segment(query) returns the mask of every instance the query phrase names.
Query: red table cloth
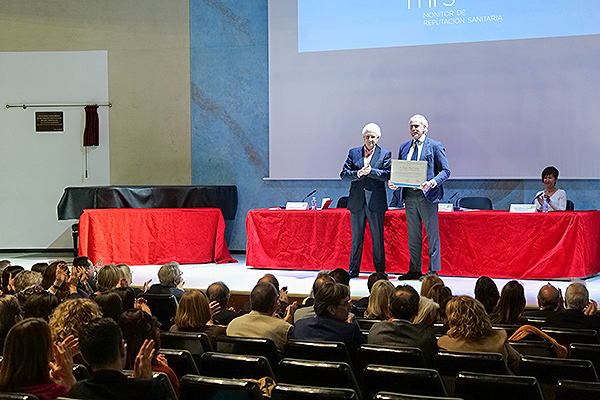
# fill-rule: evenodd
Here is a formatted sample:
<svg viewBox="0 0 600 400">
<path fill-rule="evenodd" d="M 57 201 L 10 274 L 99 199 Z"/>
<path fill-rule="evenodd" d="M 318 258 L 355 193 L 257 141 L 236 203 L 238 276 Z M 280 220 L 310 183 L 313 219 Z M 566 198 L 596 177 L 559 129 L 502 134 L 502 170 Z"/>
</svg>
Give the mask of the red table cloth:
<svg viewBox="0 0 600 400">
<path fill-rule="evenodd" d="M 583 277 L 600 272 L 600 211 L 575 211 L 527 214 L 510 213 L 506 211 L 471 211 L 467 212 L 439 212 L 442 265 L 441 275 L 471 277 L 486 275 L 494 278 L 539 279 Z M 258 268 L 319 270 L 323 269 L 348 268 L 351 242 L 350 211 L 343 209 L 294 211 L 258 209 L 248 211 L 246 223 L 247 235 L 247 265 Z M 405 210 L 391 210 L 386 213 L 384 231 L 386 262 L 386 271 L 392 273 L 407 272 L 409 260 Z M 361 271 L 374 271 L 372 260 L 372 240 L 367 226 L 363 250 Z M 426 240 L 423 250 L 423 266 L 426 273 L 428 261 Z"/>
<path fill-rule="evenodd" d="M 88 256 L 94 263 L 100 259 L 105 263 L 124 263 L 134 265 L 164 264 L 174 260 L 182 264 L 203 263 L 219 263 L 236 262 L 231 256 L 224 238 L 225 224 L 221 211 L 217 208 L 194 208 L 172 209 L 163 208 L 143 209 L 122 209 L 85 209 L 79 220 L 79 254 Z"/>
</svg>

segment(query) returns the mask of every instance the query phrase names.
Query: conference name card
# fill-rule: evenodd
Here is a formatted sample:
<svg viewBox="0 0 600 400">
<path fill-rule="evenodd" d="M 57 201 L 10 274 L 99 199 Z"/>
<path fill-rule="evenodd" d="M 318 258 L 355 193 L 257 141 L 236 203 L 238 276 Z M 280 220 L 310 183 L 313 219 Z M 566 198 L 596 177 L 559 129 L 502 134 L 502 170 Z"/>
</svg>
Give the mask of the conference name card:
<svg viewBox="0 0 600 400">
<path fill-rule="evenodd" d="M 536 209 L 534 204 L 511 204 L 510 207 L 510 212 L 513 213 L 535 213 Z"/>
<path fill-rule="evenodd" d="M 396 160 L 392 160 L 390 181 L 399 186 L 405 187 L 418 188 L 422 183 L 426 181 L 427 171 L 427 161 Z"/>
<path fill-rule="evenodd" d="M 308 203 L 306 202 L 287 202 L 286 205 L 286 210 L 308 210 Z"/>
</svg>

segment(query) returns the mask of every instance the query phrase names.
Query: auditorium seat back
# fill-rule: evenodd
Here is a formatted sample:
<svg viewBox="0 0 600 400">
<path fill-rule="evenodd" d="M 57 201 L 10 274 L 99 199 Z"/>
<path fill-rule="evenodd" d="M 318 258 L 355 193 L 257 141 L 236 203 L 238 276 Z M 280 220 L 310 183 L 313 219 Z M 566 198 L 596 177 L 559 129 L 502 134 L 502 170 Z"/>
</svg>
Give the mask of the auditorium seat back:
<svg viewBox="0 0 600 400">
<path fill-rule="evenodd" d="M 529 355 L 545 357 L 557 357 L 556 351 L 552 342 L 547 341 L 543 340 L 520 340 L 518 341 L 510 341 L 509 344 L 522 355 Z"/>
<path fill-rule="evenodd" d="M 600 344 L 600 341 L 596 330 L 588 329 L 575 329 L 563 328 L 543 327 L 542 331 L 549 335 L 561 344 L 567 347 L 572 343 L 579 343 Z"/>
<path fill-rule="evenodd" d="M 236 379 L 259 379 L 263 377 L 268 376 L 275 379 L 273 371 L 267 359 L 263 356 L 257 356 L 230 354 L 211 352 L 207 352 L 202 355 L 199 367 L 201 375 L 221 378 Z"/>
<path fill-rule="evenodd" d="M 556 387 L 556 400 L 596 400 L 600 399 L 600 383 L 592 382 L 586 382 L 570 380 L 560 380 Z"/>
<path fill-rule="evenodd" d="M 571 343 L 569 349 L 567 358 L 572 359 L 580 359 L 587 360 L 591 361 L 595 369 L 597 374 L 600 373 L 600 344 Z"/>
<path fill-rule="evenodd" d="M 541 390 L 536 378 L 527 376 L 517 376 L 486 374 L 467 372 L 458 373 L 455 383 L 455 391 L 454 395 L 464 400 L 477 400 L 481 399 L 492 400 L 544 400 Z"/>
<path fill-rule="evenodd" d="M 203 333 L 183 332 L 169 332 L 161 331 L 160 337 L 161 339 L 161 347 L 172 349 L 188 350 L 194 358 L 196 365 L 200 364 L 200 360 L 203 353 L 209 351 L 213 351 L 211 342 L 207 334 Z"/>
<path fill-rule="evenodd" d="M 228 336 L 220 336 L 217 341 L 216 351 L 220 353 L 261 356 L 265 357 L 268 361 L 275 374 L 279 363 L 280 357 L 275 344 L 272 339 L 264 338 L 234 337 Z"/>
<path fill-rule="evenodd" d="M 176 349 L 167 349 L 161 347 L 158 354 L 163 354 L 167 361 L 169 366 L 175 373 L 179 379 L 188 374 L 198 375 L 199 371 L 193 357 L 190 352 L 186 350 Z"/>
<path fill-rule="evenodd" d="M 427 368 L 421 349 L 414 347 L 389 347 L 378 345 L 364 344 L 357 350 L 356 371 L 358 378 L 362 381 L 363 372 L 369 364 L 406 367 Z"/>
<path fill-rule="evenodd" d="M 364 371 L 363 395 L 365 399 L 372 398 L 377 393 L 382 391 L 396 393 L 411 394 L 433 396 L 448 396 L 445 386 L 439 373 L 435 369 L 372 365 L 368 365 Z"/>
<path fill-rule="evenodd" d="M 180 400 L 221 400 L 225 399 L 230 400 L 262 400 L 262 395 L 257 383 L 253 381 L 238 379 L 230 379 L 209 377 L 194 375 L 187 375 L 182 378 L 180 385 Z"/>
<path fill-rule="evenodd" d="M 382 391 L 376 394 L 373 399 L 376 400 L 463 400 L 453 397 L 428 396 L 394 393 Z"/>
<path fill-rule="evenodd" d="M 153 316 L 157 318 L 161 325 L 160 329 L 163 330 L 168 331 L 173 324 L 173 319 L 175 316 L 177 310 L 178 304 L 177 300 L 173 294 L 156 294 L 144 293 L 140 296 L 146 300 L 147 304 L 151 311 Z"/>
<path fill-rule="evenodd" d="M 333 400 L 359 400 L 358 394 L 354 390 L 345 388 L 330 388 L 309 386 L 282 384 L 278 384 L 273 389 L 271 393 L 271 400 L 318 400 L 322 399 Z"/>
<path fill-rule="evenodd" d="M 302 359 L 309 360 L 345 362 L 352 366 L 353 364 L 346 346 L 344 342 L 328 341 L 317 342 L 313 341 L 291 340 L 287 342 L 284 352 L 284 358 Z"/>
</svg>

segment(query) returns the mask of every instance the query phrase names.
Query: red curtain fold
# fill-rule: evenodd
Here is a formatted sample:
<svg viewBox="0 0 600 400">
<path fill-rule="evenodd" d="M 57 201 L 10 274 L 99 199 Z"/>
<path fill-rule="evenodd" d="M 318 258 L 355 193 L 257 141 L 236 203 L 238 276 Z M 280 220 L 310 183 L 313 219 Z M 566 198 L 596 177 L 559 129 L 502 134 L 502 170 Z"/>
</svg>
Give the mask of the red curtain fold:
<svg viewBox="0 0 600 400">
<path fill-rule="evenodd" d="M 99 122 L 98 115 L 97 111 L 98 107 L 97 105 L 90 105 L 85 107 L 86 117 L 86 124 L 84 132 L 83 146 L 87 147 L 92 146 L 99 146 Z"/>
</svg>

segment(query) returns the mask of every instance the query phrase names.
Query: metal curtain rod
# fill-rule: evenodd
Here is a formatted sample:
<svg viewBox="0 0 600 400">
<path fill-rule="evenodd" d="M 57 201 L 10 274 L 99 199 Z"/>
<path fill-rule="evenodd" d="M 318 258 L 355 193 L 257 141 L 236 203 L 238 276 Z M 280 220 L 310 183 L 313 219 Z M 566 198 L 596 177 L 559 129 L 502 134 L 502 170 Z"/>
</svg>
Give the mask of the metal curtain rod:
<svg viewBox="0 0 600 400">
<path fill-rule="evenodd" d="M 100 107 L 112 107 L 112 103 L 108 102 L 110 103 L 104 104 L 68 104 L 52 105 L 46 104 L 40 105 L 28 104 L 30 105 L 24 104 L 6 104 L 6 109 L 13 108 L 18 108 L 27 109 L 28 107 L 35 108 L 53 108 L 76 107 L 85 107 L 89 105 L 96 105 Z"/>
</svg>

